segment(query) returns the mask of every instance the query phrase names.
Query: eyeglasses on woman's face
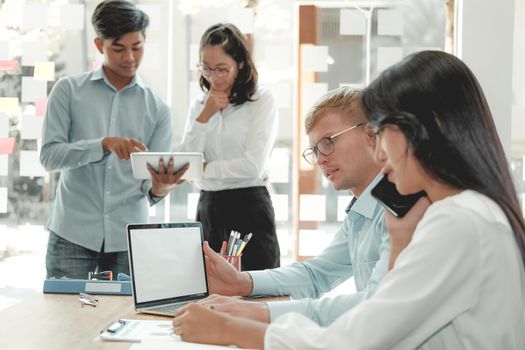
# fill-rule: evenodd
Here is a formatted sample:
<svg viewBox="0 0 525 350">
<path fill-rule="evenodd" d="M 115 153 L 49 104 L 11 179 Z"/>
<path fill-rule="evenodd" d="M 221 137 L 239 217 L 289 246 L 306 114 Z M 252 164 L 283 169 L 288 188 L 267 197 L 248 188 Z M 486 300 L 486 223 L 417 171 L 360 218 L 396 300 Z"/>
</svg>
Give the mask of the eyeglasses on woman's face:
<svg viewBox="0 0 525 350">
<path fill-rule="evenodd" d="M 358 127 L 367 124 L 364 122 L 362 122 L 341 131 L 331 136 L 320 139 L 313 147 L 309 147 L 305 149 L 303 153 L 303 157 L 308 163 L 313 165 L 317 163 L 319 159 L 319 154 L 326 156 L 331 155 L 335 149 L 334 140 L 341 135 L 345 133 Z"/>
<path fill-rule="evenodd" d="M 196 66 L 204 78 L 208 79 L 211 78 L 212 74 L 216 74 L 214 75 L 219 78 L 224 78 L 228 76 L 229 74 L 233 69 L 233 67 L 227 66 L 223 66 L 215 68 L 212 68 L 205 64 L 200 64 Z"/>
</svg>

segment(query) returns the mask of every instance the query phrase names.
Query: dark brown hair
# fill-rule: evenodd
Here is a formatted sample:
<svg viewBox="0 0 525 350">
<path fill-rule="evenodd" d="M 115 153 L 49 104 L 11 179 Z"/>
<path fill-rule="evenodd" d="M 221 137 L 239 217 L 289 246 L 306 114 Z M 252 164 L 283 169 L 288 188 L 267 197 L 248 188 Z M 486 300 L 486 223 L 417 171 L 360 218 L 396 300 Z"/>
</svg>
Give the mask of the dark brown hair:
<svg viewBox="0 0 525 350">
<path fill-rule="evenodd" d="M 251 101 L 257 87 L 258 74 L 250 54 L 246 41 L 246 37 L 241 33 L 237 27 L 229 23 L 219 23 L 208 28 L 202 36 L 200 43 L 199 53 L 202 54 L 203 49 L 207 46 L 219 46 L 231 57 L 235 60 L 238 66 L 242 63 L 242 67 L 239 71 L 231 91 L 230 102 L 236 105 L 240 105 L 247 101 Z M 210 83 L 201 75 L 199 82 L 202 90 L 206 92 L 210 89 Z"/>
</svg>

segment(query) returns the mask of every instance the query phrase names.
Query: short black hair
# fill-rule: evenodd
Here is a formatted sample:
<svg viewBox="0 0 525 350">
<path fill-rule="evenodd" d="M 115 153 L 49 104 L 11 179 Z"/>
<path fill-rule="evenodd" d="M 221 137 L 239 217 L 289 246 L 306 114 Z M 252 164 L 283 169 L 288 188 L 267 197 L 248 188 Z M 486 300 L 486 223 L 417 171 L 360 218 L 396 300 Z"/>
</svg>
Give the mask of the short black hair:
<svg viewBox="0 0 525 350">
<path fill-rule="evenodd" d="M 253 101 L 252 98 L 256 90 L 258 75 L 249 49 L 247 43 L 247 39 L 236 26 L 230 23 L 218 23 L 208 28 L 203 35 L 200 42 L 200 55 L 206 46 L 220 46 L 238 65 L 243 64 L 243 67 L 239 69 L 239 72 L 231 92 L 230 102 L 235 105 L 240 105 L 247 101 Z M 203 91 L 208 91 L 210 88 L 210 83 L 201 75 L 199 82 L 200 86 Z"/>
<path fill-rule="evenodd" d="M 145 37 L 145 31 L 149 24 L 149 18 L 147 14 L 135 6 L 135 4 L 125 0 L 105 0 L 98 4 L 94 11 L 91 21 L 97 36 L 103 39 L 113 39 L 117 40 L 126 34 L 140 31 Z"/>
</svg>

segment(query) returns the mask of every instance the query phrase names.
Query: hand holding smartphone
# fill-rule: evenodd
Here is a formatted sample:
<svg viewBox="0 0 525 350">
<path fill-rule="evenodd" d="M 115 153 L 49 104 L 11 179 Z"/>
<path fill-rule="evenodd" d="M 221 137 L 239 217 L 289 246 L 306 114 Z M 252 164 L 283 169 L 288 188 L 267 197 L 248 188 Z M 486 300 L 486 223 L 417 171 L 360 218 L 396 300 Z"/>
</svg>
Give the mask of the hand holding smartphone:
<svg viewBox="0 0 525 350">
<path fill-rule="evenodd" d="M 378 183 L 371 191 L 372 196 L 388 210 L 392 214 L 397 217 L 403 217 L 421 197 L 427 195 L 424 191 L 408 195 L 401 195 L 397 190 L 394 184 L 388 181 L 387 175 L 384 175 L 382 179 Z"/>
</svg>

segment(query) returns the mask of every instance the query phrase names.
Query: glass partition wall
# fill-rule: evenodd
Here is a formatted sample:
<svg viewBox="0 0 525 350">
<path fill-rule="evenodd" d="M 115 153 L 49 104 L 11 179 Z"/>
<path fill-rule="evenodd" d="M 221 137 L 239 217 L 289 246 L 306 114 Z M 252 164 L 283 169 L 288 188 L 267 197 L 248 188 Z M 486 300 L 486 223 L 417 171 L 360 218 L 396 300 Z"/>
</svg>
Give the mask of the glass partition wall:
<svg viewBox="0 0 525 350">
<path fill-rule="evenodd" d="M 270 0 L 248 1 L 231 0 L 210 1 L 143 0 L 135 2 L 150 15 L 151 23 L 147 36 L 144 59 L 140 69 L 141 76 L 173 109 L 174 143 L 180 142 L 189 103 L 198 93 L 197 72 L 199 38 L 206 28 L 215 22 L 233 22 L 249 35 L 261 83 L 273 90 L 278 99 L 280 120 L 278 137 L 272 155 L 269 187 L 275 209 L 283 264 L 316 255 L 328 244 L 344 217 L 344 210 L 352 196 L 346 191 L 335 191 L 317 168 L 304 162 L 300 156 L 308 143 L 304 130 L 304 115 L 316 99 L 326 91 L 344 85 L 364 87 L 386 67 L 412 52 L 429 48 L 455 52 L 456 20 L 460 0 L 397 1 L 316 1 Z M 89 70 L 101 64 L 101 57 L 94 48 L 90 17 L 98 1 L 51 0 L 31 1 L 0 0 L 0 259 L 14 257 L 27 252 L 39 252 L 37 263 L 42 272 L 47 236 L 45 226 L 60 174 L 45 172 L 39 164 L 40 136 L 48 92 L 60 77 Z M 518 21 L 525 13 L 524 1 L 516 1 L 514 35 L 514 66 L 511 164 L 519 193 L 525 192 L 525 171 L 523 166 L 525 125 L 524 62 L 524 24 Z M 189 182 L 174 189 L 169 197 L 150 209 L 150 220 L 154 222 L 194 220 L 199 190 Z M 4 280 L 10 275 L 0 273 L 0 289 L 13 282 Z"/>
</svg>

